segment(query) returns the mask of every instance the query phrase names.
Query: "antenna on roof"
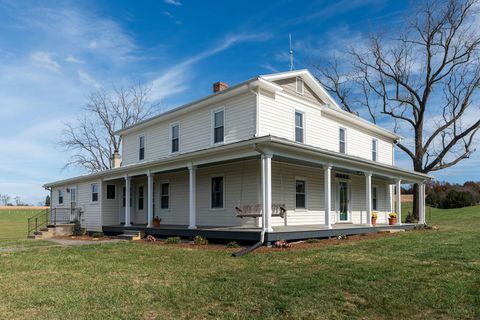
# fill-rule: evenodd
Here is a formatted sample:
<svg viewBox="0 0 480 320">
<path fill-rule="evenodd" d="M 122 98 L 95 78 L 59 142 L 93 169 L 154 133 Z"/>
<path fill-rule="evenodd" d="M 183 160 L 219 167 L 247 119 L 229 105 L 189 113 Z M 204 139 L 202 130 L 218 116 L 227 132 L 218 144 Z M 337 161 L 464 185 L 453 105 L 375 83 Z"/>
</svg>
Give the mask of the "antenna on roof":
<svg viewBox="0 0 480 320">
<path fill-rule="evenodd" d="M 289 32 L 289 48 L 290 64 L 290 71 L 294 70 L 294 66 L 293 53 L 294 53 L 292 48 L 292 44 L 291 35 Z"/>
</svg>

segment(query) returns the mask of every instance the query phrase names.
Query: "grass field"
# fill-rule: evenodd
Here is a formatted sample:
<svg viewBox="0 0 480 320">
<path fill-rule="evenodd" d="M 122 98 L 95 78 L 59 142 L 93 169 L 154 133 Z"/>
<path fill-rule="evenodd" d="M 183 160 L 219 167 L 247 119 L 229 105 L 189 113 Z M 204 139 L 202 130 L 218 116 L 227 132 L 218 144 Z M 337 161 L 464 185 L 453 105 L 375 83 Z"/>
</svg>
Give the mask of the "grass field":
<svg viewBox="0 0 480 320">
<path fill-rule="evenodd" d="M 223 251 L 181 248 L 131 243 L 108 244 L 76 247 L 33 248 L 16 252 L 0 252 L 0 318 L 17 319 L 31 318 L 36 319 L 157 319 L 174 318 L 197 319 L 211 318 L 234 319 L 312 319 L 358 318 L 369 319 L 478 319 L 480 315 L 480 206 L 455 210 L 433 210 L 431 223 L 439 226 L 440 231 L 413 231 L 390 237 L 342 243 L 334 246 L 320 246 L 302 250 L 290 250 L 279 252 L 254 253 L 241 258 L 233 258 Z M 9 219 L 2 217 L 2 224 Z"/>
<path fill-rule="evenodd" d="M 0 248 L 11 247 L 40 246 L 48 244 L 48 242 L 42 241 L 30 241 L 26 239 L 27 235 L 27 219 L 40 211 L 39 209 L 29 210 L 30 209 L 20 210 L 1 209 L 0 212 Z"/>
</svg>

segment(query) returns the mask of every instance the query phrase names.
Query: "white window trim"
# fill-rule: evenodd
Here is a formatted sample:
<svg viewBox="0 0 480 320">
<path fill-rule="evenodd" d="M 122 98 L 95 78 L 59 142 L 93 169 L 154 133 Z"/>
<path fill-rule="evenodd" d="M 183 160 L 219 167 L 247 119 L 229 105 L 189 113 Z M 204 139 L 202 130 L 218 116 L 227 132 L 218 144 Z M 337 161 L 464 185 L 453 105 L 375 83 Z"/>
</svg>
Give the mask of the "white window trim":
<svg viewBox="0 0 480 320">
<path fill-rule="evenodd" d="M 335 179 L 335 193 L 336 191 L 335 202 L 336 219 L 335 223 L 340 223 L 338 224 L 347 223 L 352 223 L 352 181 L 348 179 L 336 178 Z M 346 182 L 348 186 L 348 190 L 347 194 L 348 198 L 347 215 L 348 220 L 340 220 L 340 212 L 339 210 L 340 206 L 339 202 L 340 182 Z"/>
<path fill-rule="evenodd" d="M 295 212 L 307 212 L 308 210 L 308 180 L 306 177 L 302 177 L 296 176 L 298 177 L 295 177 L 294 185 L 295 201 Z M 306 182 L 305 183 L 305 208 L 297 208 L 296 205 L 296 193 L 297 195 L 296 188 L 296 184 L 297 180 Z"/>
<path fill-rule="evenodd" d="M 179 122 L 175 122 L 170 124 L 170 131 L 169 138 L 170 136 L 169 143 L 170 141 L 169 148 L 169 153 L 172 154 L 176 154 L 180 153 L 181 148 L 180 147 L 180 139 L 181 129 L 180 124 Z M 172 150 L 173 132 L 173 128 L 174 126 L 178 126 L 178 150 L 174 152 Z"/>
<path fill-rule="evenodd" d="M 379 155 L 378 151 L 379 147 L 378 145 L 379 143 L 378 139 L 374 138 L 372 138 L 372 148 L 371 152 L 372 158 L 371 160 L 377 162 L 379 162 Z M 375 161 L 373 158 L 373 150 L 374 152 L 373 145 L 373 141 L 375 141 L 375 147 L 376 145 L 375 154 Z"/>
<path fill-rule="evenodd" d="M 139 133 L 137 140 L 137 151 L 138 161 L 142 162 L 146 160 L 146 138 L 144 133 L 140 134 Z M 144 147 L 144 158 L 142 159 L 140 159 L 140 138 L 143 137 Z"/>
<path fill-rule="evenodd" d="M 76 203 L 77 201 L 77 186 L 75 185 L 73 185 L 69 187 L 70 191 L 70 201 L 71 203 L 74 202 Z M 72 197 L 72 193 L 73 194 L 75 194 L 75 198 L 73 201 Z M 75 190 L 75 192 L 73 193 L 72 190 Z"/>
<path fill-rule="evenodd" d="M 158 197 L 159 201 L 158 206 L 158 210 L 161 212 L 166 212 L 171 210 L 171 182 L 168 180 L 160 180 L 158 186 Z M 169 184 L 168 196 L 169 198 L 168 208 L 161 208 L 162 189 L 162 184 Z"/>
<path fill-rule="evenodd" d="M 296 77 L 295 89 L 296 93 L 303 95 L 304 95 L 305 82 L 304 81 L 301 77 Z M 302 83 L 301 90 L 302 91 L 298 91 L 298 85 L 300 79 Z"/>
<path fill-rule="evenodd" d="M 295 109 L 294 114 L 294 138 L 293 140 L 298 143 L 306 144 L 306 115 L 305 111 L 299 109 Z M 297 142 L 296 139 L 296 127 L 297 129 L 296 122 L 296 117 L 295 119 L 296 113 L 298 113 L 302 114 L 302 119 L 303 125 L 302 130 L 303 128 L 303 134 L 302 136 L 303 142 Z"/>
<path fill-rule="evenodd" d="M 209 176 L 209 209 L 212 211 L 218 211 L 225 210 L 225 200 L 226 186 L 226 182 L 225 175 L 223 174 L 213 174 Z M 212 205 L 212 179 L 215 178 L 219 178 L 217 177 L 222 177 L 223 179 L 223 188 L 222 192 L 223 198 L 223 207 L 221 208 L 213 208 Z"/>
<path fill-rule="evenodd" d="M 225 144 L 226 130 L 226 124 L 225 119 L 226 117 L 225 108 L 224 106 L 211 110 L 211 142 L 212 146 L 221 145 Z M 223 111 L 223 125 L 224 129 L 223 134 L 223 141 L 219 142 L 215 142 L 215 114 L 222 111 Z"/>
<path fill-rule="evenodd" d="M 101 192 L 100 186 L 101 184 L 97 182 L 90 184 L 90 204 L 98 204 L 100 202 L 101 198 Z M 97 197 L 97 201 L 94 201 L 92 200 L 93 196 L 93 185 L 97 185 L 97 191 L 98 195 Z"/>
<path fill-rule="evenodd" d="M 345 133 L 344 136 L 345 136 L 344 140 L 345 148 L 345 152 L 342 154 L 348 154 L 348 142 L 347 144 L 348 138 L 348 131 L 346 127 L 340 126 L 338 132 L 339 136 L 337 137 L 339 138 L 338 143 L 338 152 L 341 153 L 342 153 L 340 149 L 340 130 L 343 129 Z"/>
<path fill-rule="evenodd" d="M 65 202 L 65 192 L 64 188 L 59 188 L 57 192 L 57 205 L 60 206 L 64 206 Z M 60 190 L 62 193 L 62 203 L 60 203 Z"/>
<path fill-rule="evenodd" d="M 117 200 L 117 186 L 116 184 L 108 183 L 106 185 L 105 200 L 112 201 Z M 115 188 L 114 198 L 112 199 L 108 198 L 108 188 L 109 184 L 110 186 L 114 186 Z M 122 193 L 123 193 L 123 189 L 122 188 Z M 123 194 L 122 195 L 122 200 L 123 198 Z"/>
</svg>

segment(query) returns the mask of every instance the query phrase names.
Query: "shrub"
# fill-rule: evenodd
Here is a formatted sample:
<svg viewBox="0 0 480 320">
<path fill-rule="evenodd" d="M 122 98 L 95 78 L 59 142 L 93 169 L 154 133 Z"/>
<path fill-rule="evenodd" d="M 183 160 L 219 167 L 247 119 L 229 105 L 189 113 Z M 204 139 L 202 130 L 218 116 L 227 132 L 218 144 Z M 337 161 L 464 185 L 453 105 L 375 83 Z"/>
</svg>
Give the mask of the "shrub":
<svg viewBox="0 0 480 320">
<path fill-rule="evenodd" d="M 95 238 L 100 238 L 104 237 L 104 233 L 102 232 L 96 232 L 92 234 L 92 237 Z"/>
<path fill-rule="evenodd" d="M 195 236 L 193 241 L 195 245 L 206 245 L 208 244 L 208 240 L 204 237 L 198 235 L 196 236 Z"/>
<path fill-rule="evenodd" d="M 232 241 L 228 243 L 227 243 L 226 247 L 229 248 L 239 248 L 240 246 L 236 241 Z"/>
<path fill-rule="evenodd" d="M 181 242 L 181 238 L 177 236 L 175 237 L 170 237 L 166 239 L 165 243 L 168 244 L 177 244 Z"/>
<path fill-rule="evenodd" d="M 81 224 L 79 220 L 75 220 L 74 225 L 72 227 L 72 235 L 75 236 L 79 236 L 83 235 L 83 230 L 81 226 Z"/>
</svg>

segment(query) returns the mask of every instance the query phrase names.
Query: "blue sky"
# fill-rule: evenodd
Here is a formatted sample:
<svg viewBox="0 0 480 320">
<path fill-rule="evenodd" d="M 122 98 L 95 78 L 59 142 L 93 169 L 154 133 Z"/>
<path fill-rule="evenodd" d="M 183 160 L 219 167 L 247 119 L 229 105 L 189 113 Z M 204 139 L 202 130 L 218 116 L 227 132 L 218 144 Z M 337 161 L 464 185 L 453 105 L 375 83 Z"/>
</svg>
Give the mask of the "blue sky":
<svg viewBox="0 0 480 320">
<path fill-rule="evenodd" d="M 210 93 L 212 83 L 219 80 L 234 84 L 260 74 L 288 70 L 288 33 L 292 33 L 296 68 L 307 67 L 317 57 L 327 58 L 345 45 L 363 41 L 367 32 L 395 28 L 409 9 L 406 1 L 367 0 L 307 1 L 282 0 L 278 1 L 191 1 L 177 0 L 155 1 L 0 1 L 0 115 L 0 192 L 19 196 L 28 203 L 36 203 L 44 199 L 46 191 L 41 188 L 42 183 L 80 174 L 76 169 L 61 170 L 69 156 L 56 145 L 64 123 L 72 120 L 79 114 L 89 92 L 97 88 L 109 89 L 134 82 L 149 84 L 153 86 L 153 97 L 161 102 L 161 108 L 165 110 Z M 452 169 L 435 176 L 451 181 L 480 180 L 480 172 L 476 168 L 480 163 L 478 152 L 473 158 Z M 397 163 L 405 168 L 409 166 L 408 161 L 398 152 Z"/>
</svg>

